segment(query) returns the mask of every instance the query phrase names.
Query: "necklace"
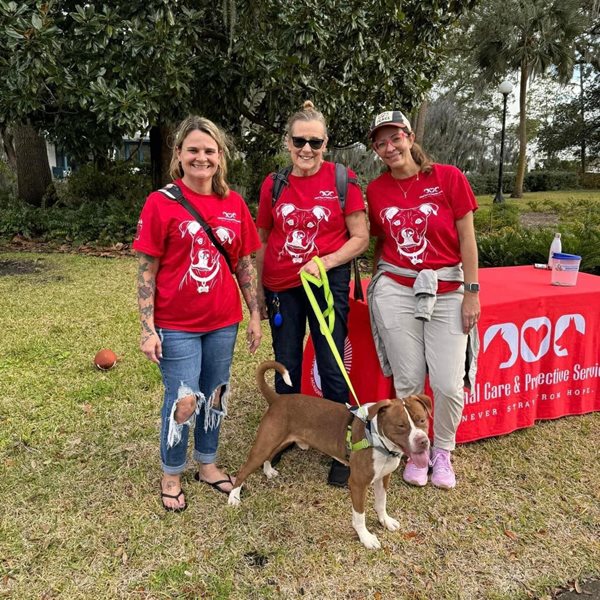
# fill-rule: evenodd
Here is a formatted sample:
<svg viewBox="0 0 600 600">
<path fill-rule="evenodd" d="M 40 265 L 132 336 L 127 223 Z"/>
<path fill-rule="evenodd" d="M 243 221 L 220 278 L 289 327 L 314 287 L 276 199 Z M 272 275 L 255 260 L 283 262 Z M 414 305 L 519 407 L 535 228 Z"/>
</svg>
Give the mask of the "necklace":
<svg viewBox="0 0 600 600">
<path fill-rule="evenodd" d="M 392 176 L 392 178 L 403 193 L 404 199 L 406 199 L 409 192 L 413 186 L 415 182 L 419 181 L 419 172 L 417 172 L 416 176 L 410 184 L 406 190 L 403 188 L 398 179 L 397 179 Z"/>
</svg>

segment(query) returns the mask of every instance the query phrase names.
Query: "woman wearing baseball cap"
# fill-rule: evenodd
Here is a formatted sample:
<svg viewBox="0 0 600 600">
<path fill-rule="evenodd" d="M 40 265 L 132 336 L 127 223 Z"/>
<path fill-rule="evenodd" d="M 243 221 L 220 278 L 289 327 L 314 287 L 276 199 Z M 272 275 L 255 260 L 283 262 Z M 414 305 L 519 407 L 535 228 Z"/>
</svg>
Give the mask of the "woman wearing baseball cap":
<svg viewBox="0 0 600 600">
<path fill-rule="evenodd" d="M 454 166 L 433 163 L 415 141 L 415 135 L 407 118 L 402 112 L 395 110 L 381 113 L 372 122 L 369 133 L 373 149 L 387 167 L 387 171 L 371 182 L 367 189 L 367 197 L 371 234 L 376 237 L 373 277 L 368 292 L 372 329 L 382 368 L 386 375 L 393 375 L 396 394 L 401 397 L 422 391 L 427 373 L 434 396 L 433 443 L 430 462 L 432 485 L 445 489 L 455 488 L 456 480 L 451 461 L 457 429 L 461 418 L 464 400 L 465 357 L 469 349 L 475 354 L 477 341 L 476 323 L 480 315 L 477 248 L 472 216 L 478 205 L 465 175 Z M 429 476 L 429 467 L 419 468 L 409 460 L 402 477 L 411 485 L 426 486 Z M 474 361 L 469 373 L 472 382 Z"/>
</svg>

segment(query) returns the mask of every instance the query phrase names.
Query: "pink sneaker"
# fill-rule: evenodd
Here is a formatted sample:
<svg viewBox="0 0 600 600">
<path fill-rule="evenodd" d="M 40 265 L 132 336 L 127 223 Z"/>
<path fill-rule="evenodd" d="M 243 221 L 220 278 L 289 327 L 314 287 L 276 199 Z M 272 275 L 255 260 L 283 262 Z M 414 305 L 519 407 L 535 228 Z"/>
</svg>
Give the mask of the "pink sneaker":
<svg viewBox="0 0 600 600">
<path fill-rule="evenodd" d="M 413 461 L 409 458 L 407 461 L 403 474 L 403 480 L 411 485 L 423 487 L 428 483 L 428 466 L 422 467 L 417 467 Z"/>
<path fill-rule="evenodd" d="M 450 451 L 439 449 L 434 447 L 432 450 L 432 455 L 431 464 L 433 469 L 431 479 L 432 484 L 438 488 L 447 489 L 453 489 L 456 485 L 456 478 L 451 464 Z"/>
</svg>

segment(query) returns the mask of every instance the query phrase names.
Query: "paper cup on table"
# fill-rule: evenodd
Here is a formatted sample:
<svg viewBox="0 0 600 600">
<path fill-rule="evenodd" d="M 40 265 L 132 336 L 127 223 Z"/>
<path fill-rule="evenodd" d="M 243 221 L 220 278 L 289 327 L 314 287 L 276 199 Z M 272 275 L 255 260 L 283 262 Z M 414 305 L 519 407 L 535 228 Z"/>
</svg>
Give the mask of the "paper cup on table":
<svg viewBox="0 0 600 600">
<path fill-rule="evenodd" d="M 563 286 L 575 286 L 576 284 L 579 268 L 581 260 L 581 256 L 562 253 L 553 253 L 553 262 L 551 280 L 552 285 Z"/>
</svg>

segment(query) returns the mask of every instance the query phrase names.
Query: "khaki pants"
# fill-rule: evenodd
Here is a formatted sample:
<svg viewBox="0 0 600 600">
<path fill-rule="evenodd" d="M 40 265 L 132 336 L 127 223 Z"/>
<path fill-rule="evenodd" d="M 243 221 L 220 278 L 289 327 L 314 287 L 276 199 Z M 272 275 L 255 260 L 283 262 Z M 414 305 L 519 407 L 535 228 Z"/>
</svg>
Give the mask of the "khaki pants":
<svg viewBox="0 0 600 600">
<path fill-rule="evenodd" d="M 464 382 L 466 349 L 468 336 L 462 332 L 461 308 L 463 296 L 462 292 L 454 292 L 438 295 L 431 321 L 425 322 L 414 318 L 416 299 L 411 288 L 401 285 L 384 275 L 376 283 L 373 295 L 373 315 L 392 368 L 396 394 L 399 398 L 416 393 L 422 393 L 427 372 L 434 397 L 434 447 L 452 451 L 455 447 L 455 434 L 461 419 L 464 402 Z"/>
</svg>

